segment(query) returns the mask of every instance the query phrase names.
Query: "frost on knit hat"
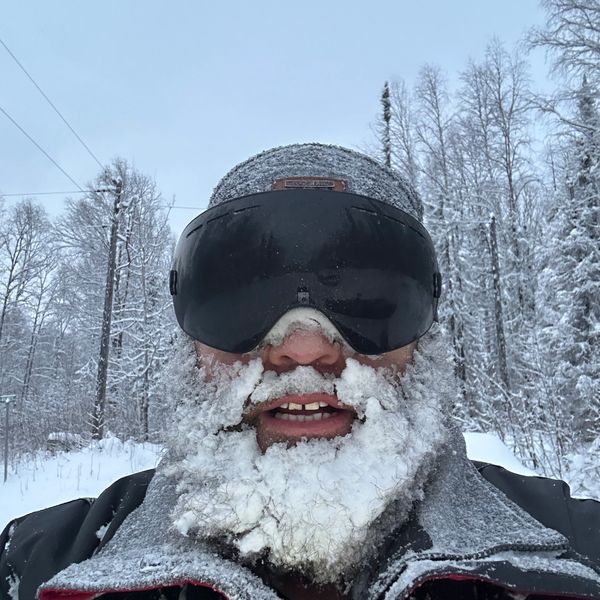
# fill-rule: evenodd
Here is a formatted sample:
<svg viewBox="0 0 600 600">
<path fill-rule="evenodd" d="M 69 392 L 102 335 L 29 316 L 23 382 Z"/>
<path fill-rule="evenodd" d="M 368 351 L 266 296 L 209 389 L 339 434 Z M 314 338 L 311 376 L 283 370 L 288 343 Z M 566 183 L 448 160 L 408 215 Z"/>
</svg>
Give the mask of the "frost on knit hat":
<svg viewBox="0 0 600 600">
<path fill-rule="evenodd" d="M 408 183 L 395 173 L 364 154 L 338 146 L 310 143 L 277 147 L 263 152 L 239 164 L 223 177 L 214 190 L 209 203 L 209 208 L 228 200 L 252 194 L 271 191 L 274 182 L 282 178 L 299 177 L 321 177 L 346 181 L 346 191 L 352 193 L 369 197 L 388 203 L 408 213 L 418 219 L 418 199 L 415 192 Z"/>
</svg>

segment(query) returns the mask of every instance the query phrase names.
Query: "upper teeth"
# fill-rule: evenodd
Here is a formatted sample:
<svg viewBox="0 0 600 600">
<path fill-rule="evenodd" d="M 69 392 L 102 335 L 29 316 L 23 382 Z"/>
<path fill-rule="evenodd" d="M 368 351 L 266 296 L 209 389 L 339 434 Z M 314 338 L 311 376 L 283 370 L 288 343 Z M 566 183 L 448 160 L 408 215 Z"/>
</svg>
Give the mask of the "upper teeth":
<svg viewBox="0 0 600 600">
<path fill-rule="evenodd" d="M 320 401 L 306 404 L 288 403 L 284 403 L 279 406 L 279 408 L 290 410 L 317 410 L 320 408 L 326 407 L 329 405 L 325 402 Z"/>
</svg>

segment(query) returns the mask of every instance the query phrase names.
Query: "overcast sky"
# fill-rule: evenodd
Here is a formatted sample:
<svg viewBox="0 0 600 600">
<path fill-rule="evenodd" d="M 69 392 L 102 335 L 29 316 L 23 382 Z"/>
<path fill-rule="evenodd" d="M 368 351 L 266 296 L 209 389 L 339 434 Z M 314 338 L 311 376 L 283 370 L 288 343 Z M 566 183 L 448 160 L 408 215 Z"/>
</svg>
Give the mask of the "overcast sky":
<svg viewBox="0 0 600 600">
<path fill-rule="evenodd" d="M 394 0 L 215 1 L 82 0 L 26 0 L 0 4 L 0 36 L 103 164 L 118 155 L 132 161 L 138 169 L 156 178 L 165 198 L 176 197 L 176 205 L 204 208 L 217 180 L 236 163 L 264 149 L 285 143 L 316 141 L 359 147 L 370 141 L 370 127 L 379 109 L 379 95 L 384 81 L 402 78 L 412 84 L 422 63 L 437 63 L 454 82 L 469 58 L 479 59 L 493 34 L 512 48 L 530 27 L 542 24 L 544 15 L 536 0 Z M 0 45 L 0 105 L 82 186 L 94 179 L 99 168 Z M 8 194 L 75 189 L 73 185 L 4 115 L 0 113 L 0 191 Z M 177 234 L 196 213 L 191 210 L 174 210 L 172 223 Z M 535 55 L 532 75 L 540 83 L 547 77 L 543 58 Z M 39 197 L 53 215 L 61 211 L 62 196 Z"/>
</svg>

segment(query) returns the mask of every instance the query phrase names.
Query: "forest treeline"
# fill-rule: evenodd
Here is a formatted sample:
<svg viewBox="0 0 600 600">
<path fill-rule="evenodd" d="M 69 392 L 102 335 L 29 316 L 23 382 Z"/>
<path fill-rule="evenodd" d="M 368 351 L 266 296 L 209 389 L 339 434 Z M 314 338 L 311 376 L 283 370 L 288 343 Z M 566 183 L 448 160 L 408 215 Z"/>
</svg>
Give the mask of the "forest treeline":
<svg viewBox="0 0 600 600">
<path fill-rule="evenodd" d="M 520 47 L 509 51 L 499 40 L 491 40 L 483 57 L 469 62 L 462 71 L 456 89 L 450 89 L 446 78 L 437 66 L 424 65 L 412 86 L 401 80 L 385 83 L 381 97 L 381 112 L 374 129 L 377 143 L 372 149 L 382 161 L 399 171 L 420 193 L 425 222 L 435 241 L 445 283 L 440 315 L 451 335 L 456 371 L 463 391 L 455 404 L 455 414 L 466 429 L 496 432 L 534 466 L 561 476 L 564 456 L 580 450 L 600 457 L 600 129 L 598 106 L 600 81 L 600 1 L 545 0 L 546 26 L 531 32 Z M 527 49 L 544 49 L 556 83 L 554 94 L 540 94 L 531 86 Z"/>
<path fill-rule="evenodd" d="M 561 476 L 565 457 L 576 452 L 600 453 L 600 124 L 598 102 L 600 80 L 600 0 L 544 0 L 546 26 L 532 32 L 518 49 L 507 49 L 499 40 L 492 40 L 483 56 L 466 64 L 454 89 L 450 89 L 446 75 L 435 65 L 425 65 L 414 83 L 398 80 L 385 83 L 371 151 L 378 159 L 400 172 L 421 195 L 423 218 L 435 241 L 445 282 L 440 317 L 449 331 L 461 392 L 455 403 L 455 414 L 465 429 L 498 432 L 530 465 Z M 51 221 L 42 205 L 30 199 L 0 206 L 0 394 L 14 394 L 12 448 L 14 455 L 45 446 L 50 432 L 98 434 L 98 373 L 112 223 L 117 228 L 105 403 L 102 407 L 102 427 L 120 436 L 160 440 L 165 418 L 161 372 L 170 351 L 174 326 L 167 281 L 174 240 L 168 225 L 168 211 L 154 181 L 118 158 L 90 186 L 88 195 L 67 201 L 64 214 Z M 531 85 L 527 52 L 529 48 L 546 50 L 553 72 L 554 94 L 542 94 Z"/>
<path fill-rule="evenodd" d="M 129 166 L 125 160 L 117 159 L 98 176 L 84 197 L 67 200 L 64 213 L 52 221 L 42 205 L 26 198 L 10 207 L 0 206 L 0 259 L 3 267 L 0 283 L 0 388 L 2 395 L 12 395 L 10 436 L 13 456 L 46 446 L 50 433 L 55 443 L 81 436 L 83 440 L 109 431 L 124 438 L 160 439 L 162 407 L 161 371 L 175 331 L 167 280 L 175 240 L 168 224 L 168 210 L 153 180 Z M 109 358 L 102 414 L 97 414 L 100 347 L 110 250 L 111 234 L 115 238 L 112 299 L 110 317 Z"/>
</svg>

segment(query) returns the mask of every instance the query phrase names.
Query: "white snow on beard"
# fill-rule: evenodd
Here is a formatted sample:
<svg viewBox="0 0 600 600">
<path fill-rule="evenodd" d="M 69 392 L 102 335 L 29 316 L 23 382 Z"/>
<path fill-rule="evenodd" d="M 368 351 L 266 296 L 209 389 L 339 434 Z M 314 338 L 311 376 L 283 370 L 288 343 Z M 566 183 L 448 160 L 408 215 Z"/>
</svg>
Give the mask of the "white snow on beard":
<svg viewBox="0 0 600 600">
<path fill-rule="evenodd" d="M 383 369 L 375 369 L 348 358 L 340 379 L 322 375 L 310 367 L 301 367 L 279 376 L 272 372 L 264 373 L 259 358 L 245 365 L 222 366 L 213 380 L 207 382 L 203 368 L 197 368 L 193 344 L 186 341 L 171 366 L 171 394 L 176 404 L 175 425 L 170 434 L 171 461 L 163 470 L 177 479 L 179 498 L 171 517 L 175 528 L 184 535 L 216 541 L 236 548 L 243 563 L 263 558 L 277 569 L 302 573 L 317 583 L 338 583 L 343 575 L 362 567 L 382 540 L 372 538 L 380 528 L 389 533 L 386 523 L 375 526 L 387 509 L 393 510 L 393 524 L 402 525 L 416 500 L 422 498 L 422 488 L 447 437 L 448 404 L 454 393 L 452 368 L 436 325 L 420 342 L 412 363 L 402 376 Z M 353 406 L 358 416 L 349 435 L 332 439 L 306 439 L 289 448 L 284 442 L 271 445 L 263 455 L 257 444 L 254 427 L 240 424 L 248 399 L 260 401 L 289 393 L 334 392 L 343 403 Z"/>
</svg>

